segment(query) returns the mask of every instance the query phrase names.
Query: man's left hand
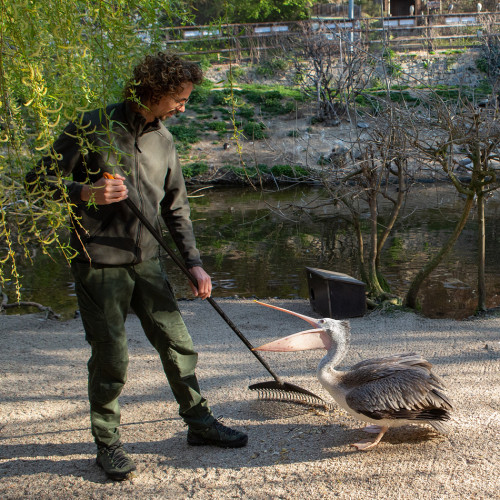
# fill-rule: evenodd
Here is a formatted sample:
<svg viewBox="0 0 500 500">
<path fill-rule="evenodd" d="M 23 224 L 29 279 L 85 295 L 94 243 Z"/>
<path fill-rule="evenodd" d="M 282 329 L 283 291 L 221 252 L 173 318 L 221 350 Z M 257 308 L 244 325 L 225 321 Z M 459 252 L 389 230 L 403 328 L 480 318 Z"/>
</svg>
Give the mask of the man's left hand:
<svg viewBox="0 0 500 500">
<path fill-rule="evenodd" d="M 196 288 L 190 280 L 189 283 L 194 295 L 199 298 L 204 299 L 210 297 L 212 289 L 212 285 L 210 276 L 205 272 L 203 268 L 199 266 L 196 266 L 189 269 L 189 271 L 196 279 L 198 283 L 198 288 Z"/>
</svg>

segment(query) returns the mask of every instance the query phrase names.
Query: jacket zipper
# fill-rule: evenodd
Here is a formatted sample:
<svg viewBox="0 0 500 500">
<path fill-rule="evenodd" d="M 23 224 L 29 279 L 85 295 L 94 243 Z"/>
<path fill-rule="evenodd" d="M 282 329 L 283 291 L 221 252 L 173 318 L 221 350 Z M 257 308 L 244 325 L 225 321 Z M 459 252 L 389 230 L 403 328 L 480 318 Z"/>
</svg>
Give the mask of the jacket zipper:
<svg viewBox="0 0 500 500">
<path fill-rule="evenodd" d="M 135 132 L 134 149 L 135 162 L 136 174 L 136 181 L 137 191 L 139 199 L 139 208 L 143 213 L 143 202 L 141 194 L 140 184 L 139 167 L 139 156 L 142 152 L 139 147 L 138 144 L 139 131 L 138 128 Z M 134 260 L 134 264 L 138 262 L 138 253 L 140 249 L 140 244 L 142 232 L 142 224 L 138 219 L 138 226 L 136 242 L 135 256 Z"/>
</svg>

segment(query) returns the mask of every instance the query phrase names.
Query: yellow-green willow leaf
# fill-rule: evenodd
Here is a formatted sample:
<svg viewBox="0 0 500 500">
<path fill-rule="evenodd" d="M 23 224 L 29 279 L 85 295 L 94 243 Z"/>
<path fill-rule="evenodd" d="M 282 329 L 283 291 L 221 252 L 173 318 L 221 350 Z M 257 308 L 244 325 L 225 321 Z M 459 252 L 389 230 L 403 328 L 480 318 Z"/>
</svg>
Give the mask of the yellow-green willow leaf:
<svg viewBox="0 0 500 500">
<path fill-rule="evenodd" d="M 49 142 L 42 146 L 36 147 L 35 146 L 35 150 L 39 151 L 43 151 L 42 150 L 50 148 L 51 144 L 50 142 Z"/>
<path fill-rule="evenodd" d="M 45 112 L 50 114 L 60 112 L 63 106 L 63 103 L 61 102 L 58 108 L 51 110 L 53 109 L 45 109 Z"/>
<path fill-rule="evenodd" d="M 58 124 L 60 120 L 61 116 L 62 115 L 58 115 L 56 121 L 53 123 L 52 124 L 48 123 L 47 126 L 50 128 L 55 128 Z"/>
<path fill-rule="evenodd" d="M 34 99 L 33 97 L 32 99 L 31 99 L 25 103 L 24 102 L 24 106 L 28 107 L 29 106 L 33 103 Z"/>
<path fill-rule="evenodd" d="M 54 235 L 53 234 L 51 238 L 48 238 L 48 237 L 41 240 L 40 243 L 44 245 L 51 245 L 55 240 L 56 242 L 56 236 Z"/>
</svg>

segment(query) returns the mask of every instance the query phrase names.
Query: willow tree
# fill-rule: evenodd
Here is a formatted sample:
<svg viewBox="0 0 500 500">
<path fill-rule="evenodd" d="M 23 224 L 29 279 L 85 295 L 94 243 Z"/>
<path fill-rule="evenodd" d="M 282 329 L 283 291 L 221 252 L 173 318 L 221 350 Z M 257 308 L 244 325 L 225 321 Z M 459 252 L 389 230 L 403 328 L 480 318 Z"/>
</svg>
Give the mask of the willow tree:
<svg viewBox="0 0 500 500">
<path fill-rule="evenodd" d="M 94 0 L 0 0 L 0 265 L 0 288 L 10 281 L 16 284 L 18 299 L 20 291 L 18 263 L 21 258 L 29 258 L 34 247 L 39 247 L 43 253 L 52 254 L 56 248 L 69 260 L 73 252 L 66 244 L 64 235 L 72 208 L 69 202 L 61 203 L 51 202 L 49 196 L 31 200 L 23 185 L 24 174 L 43 156 L 51 154 L 51 144 L 65 125 L 83 112 L 120 99 L 121 90 L 134 65 L 144 54 L 161 48 L 162 36 L 162 24 L 167 25 L 171 16 L 187 19 L 184 14 L 175 9 L 172 2 L 129 0 L 98 1 Z"/>
</svg>

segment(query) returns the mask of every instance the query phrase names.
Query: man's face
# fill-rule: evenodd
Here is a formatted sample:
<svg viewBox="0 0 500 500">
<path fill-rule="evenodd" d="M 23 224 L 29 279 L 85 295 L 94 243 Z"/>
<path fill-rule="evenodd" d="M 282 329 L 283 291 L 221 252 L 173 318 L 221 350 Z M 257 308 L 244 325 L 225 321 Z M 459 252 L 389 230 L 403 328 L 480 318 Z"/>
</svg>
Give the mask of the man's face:
<svg viewBox="0 0 500 500">
<path fill-rule="evenodd" d="M 185 112 L 185 105 L 193 89 L 193 83 L 189 82 L 185 82 L 181 90 L 176 94 L 162 97 L 158 103 L 152 104 L 146 103 L 147 108 L 141 108 L 140 111 L 146 119 L 147 122 L 151 122 L 157 119 L 163 121 L 176 114 L 181 112 Z"/>
</svg>

